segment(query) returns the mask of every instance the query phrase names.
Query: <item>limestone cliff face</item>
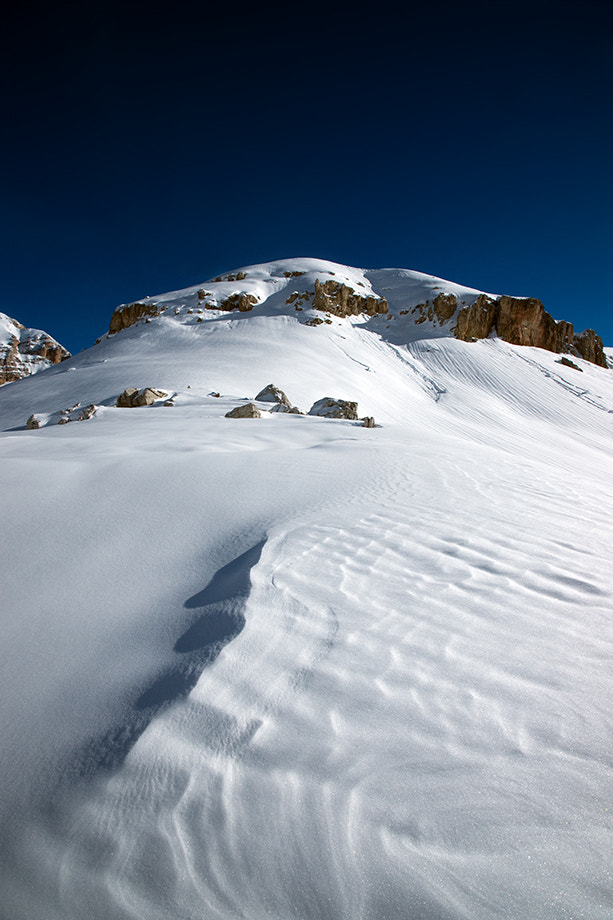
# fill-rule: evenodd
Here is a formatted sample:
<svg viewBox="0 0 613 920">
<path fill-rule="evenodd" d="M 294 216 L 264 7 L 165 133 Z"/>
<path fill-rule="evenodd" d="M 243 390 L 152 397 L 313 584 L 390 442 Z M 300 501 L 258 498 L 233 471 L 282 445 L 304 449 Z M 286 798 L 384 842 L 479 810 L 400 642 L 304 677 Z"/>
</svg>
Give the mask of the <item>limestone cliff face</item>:
<svg viewBox="0 0 613 920">
<path fill-rule="evenodd" d="M 480 294 L 472 305 L 465 307 L 458 313 L 457 322 L 454 332 L 456 338 L 466 341 L 477 339 L 486 338 L 492 330 L 496 318 L 497 302 L 484 294 Z"/>
<path fill-rule="evenodd" d="M 383 314 L 387 313 L 389 309 L 387 299 L 370 296 L 366 296 L 359 294 L 349 286 L 333 280 L 327 280 L 322 284 L 317 278 L 314 283 L 315 292 L 311 307 L 342 317 L 364 313 L 368 315 Z"/>
<path fill-rule="evenodd" d="M 20 323 L 4 314 L 0 314 L 0 385 L 18 380 L 58 363 L 70 357 L 70 353 L 48 334 L 40 330 L 27 329 Z"/>
<path fill-rule="evenodd" d="M 550 314 L 546 312 L 540 300 L 533 298 L 515 298 L 504 295 L 499 298 L 496 319 L 496 330 L 499 337 L 513 344 L 534 346 L 557 353 L 568 350 L 573 344 L 574 328 L 572 324 L 564 321 L 556 322 Z"/>
<path fill-rule="evenodd" d="M 575 336 L 573 324 L 565 321 L 556 321 L 545 310 L 541 301 L 535 298 L 516 298 L 504 295 L 495 300 L 481 293 L 472 305 L 459 311 L 454 332 L 456 338 L 466 341 L 485 338 L 493 331 L 502 339 L 512 344 L 537 347 L 556 353 L 577 353 L 586 360 L 604 367 L 608 366 L 604 353 L 602 340 L 592 329 Z"/>
<path fill-rule="evenodd" d="M 573 344 L 577 352 L 586 360 L 606 368 L 608 364 L 603 348 L 603 342 L 601 337 L 597 335 L 593 329 L 586 329 L 581 333 L 574 336 Z"/>
<path fill-rule="evenodd" d="M 113 313 L 110 322 L 109 333 L 114 334 L 125 328 L 130 327 L 143 317 L 159 316 L 163 309 L 152 303 L 148 304 L 139 302 L 118 306 Z"/>
</svg>

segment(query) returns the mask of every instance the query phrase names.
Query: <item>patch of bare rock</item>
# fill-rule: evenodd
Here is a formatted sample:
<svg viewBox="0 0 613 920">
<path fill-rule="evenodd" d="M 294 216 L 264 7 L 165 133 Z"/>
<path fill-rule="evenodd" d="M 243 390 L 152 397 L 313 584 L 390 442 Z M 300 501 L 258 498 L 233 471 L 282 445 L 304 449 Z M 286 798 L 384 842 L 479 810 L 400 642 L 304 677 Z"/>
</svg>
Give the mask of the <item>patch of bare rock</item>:
<svg viewBox="0 0 613 920">
<path fill-rule="evenodd" d="M 144 317 L 150 317 L 159 316 L 165 309 L 165 307 L 160 307 L 154 303 L 135 302 L 130 304 L 122 305 L 116 308 L 111 317 L 109 329 L 109 334 L 114 334 L 125 328 L 132 326 L 139 320 Z"/>
<path fill-rule="evenodd" d="M 223 311 L 231 311 L 237 309 L 241 312 L 246 312 L 251 311 L 258 302 L 258 298 L 254 295 L 245 293 L 234 293 L 218 304 L 206 304 L 206 309 L 215 309 Z"/>
<path fill-rule="evenodd" d="M 442 324 L 453 316 L 457 308 L 457 298 L 452 294 L 439 293 L 433 300 L 431 304 L 430 301 L 416 305 L 410 312 L 419 314 L 415 320 L 415 324 L 418 325 L 428 320 L 432 323 L 436 319 Z M 404 311 L 400 311 L 400 315 L 404 315 L 410 311 Z"/>
<path fill-rule="evenodd" d="M 313 308 L 341 317 L 363 313 L 368 315 L 385 314 L 389 311 L 387 299 L 371 296 L 366 296 L 359 294 L 349 286 L 330 279 L 322 283 L 316 278 L 314 285 L 315 291 L 312 303 Z"/>
</svg>

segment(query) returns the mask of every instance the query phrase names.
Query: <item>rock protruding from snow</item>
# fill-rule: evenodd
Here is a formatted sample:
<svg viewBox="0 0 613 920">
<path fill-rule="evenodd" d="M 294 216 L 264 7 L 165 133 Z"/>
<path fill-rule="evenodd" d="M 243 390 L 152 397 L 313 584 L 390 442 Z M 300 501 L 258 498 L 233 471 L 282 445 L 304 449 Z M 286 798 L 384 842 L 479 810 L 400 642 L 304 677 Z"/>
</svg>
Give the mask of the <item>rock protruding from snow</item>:
<svg viewBox="0 0 613 920">
<path fill-rule="evenodd" d="M 602 338 L 592 329 L 586 329 L 581 333 L 574 336 L 573 343 L 574 347 L 580 356 L 586 360 L 607 369 L 608 365 L 604 351 Z"/>
<path fill-rule="evenodd" d="M 583 369 L 579 367 L 579 366 L 569 359 L 565 357 L 562 357 L 555 362 L 567 367 L 574 369 L 580 372 L 583 372 Z"/>
<path fill-rule="evenodd" d="M 418 325 L 426 321 L 435 322 L 437 319 L 440 325 L 452 318 L 457 308 L 457 298 L 453 293 L 446 294 L 441 292 L 435 297 L 431 303 L 429 299 L 422 303 L 417 304 L 410 312 L 414 315 L 418 314 L 415 318 L 415 324 Z M 407 311 L 400 311 L 403 313 L 409 312 Z"/>
<path fill-rule="evenodd" d="M 45 369 L 70 357 L 70 353 L 54 339 L 42 330 L 24 328 L 22 324 L 0 312 L 0 385 L 15 381 Z"/>
<path fill-rule="evenodd" d="M 493 331 L 503 340 L 516 345 L 537 347 L 555 353 L 568 352 L 573 349 L 573 345 L 580 351 L 574 331 L 573 324 L 565 321 L 557 321 L 545 310 L 541 301 L 535 298 L 520 298 L 504 295 L 496 299 L 481 293 L 472 304 L 459 311 L 454 332 L 456 338 L 467 341 L 485 338 Z M 592 338 L 584 333 L 586 337 L 581 343 L 593 363 L 601 363 L 595 357 L 597 353 L 597 347 L 592 347 Z M 586 329 L 586 333 L 594 332 Z"/>
<path fill-rule="evenodd" d="M 153 405 L 156 401 L 167 398 L 169 394 L 165 391 L 158 389 L 147 387 L 140 390 L 134 387 L 127 387 L 120 395 L 117 400 L 116 406 L 122 408 L 142 407 Z"/>
<path fill-rule="evenodd" d="M 493 328 L 497 310 L 497 301 L 484 294 L 480 294 L 472 304 L 464 308 L 458 313 L 457 322 L 454 332 L 456 338 L 465 341 L 471 341 L 488 337 Z"/>
<path fill-rule="evenodd" d="M 325 397 L 315 402 L 307 414 L 313 416 L 319 416 L 327 418 L 357 420 L 358 418 L 357 410 L 358 406 L 357 402 L 343 400 L 330 397 Z"/>
<path fill-rule="evenodd" d="M 248 312 L 252 310 L 254 305 L 258 303 L 258 298 L 254 295 L 242 292 L 238 292 L 229 296 L 219 303 L 211 304 L 206 304 L 207 309 L 216 309 L 224 311 L 230 311 L 238 309 L 241 312 Z"/>
<path fill-rule="evenodd" d="M 377 427 L 375 421 L 374 417 L 370 416 L 366 416 L 363 420 L 363 427 L 368 428 L 373 428 Z"/>
<path fill-rule="evenodd" d="M 291 408 L 291 404 L 287 396 L 281 389 L 270 383 L 259 392 L 255 397 L 256 401 L 260 401 L 274 403 L 284 407 L 289 411 Z"/>
<path fill-rule="evenodd" d="M 314 283 L 314 295 L 312 307 L 342 317 L 364 313 L 368 315 L 385 314 L 389 309 L 387 300 L 370 295 L 363 296 L 347 285 L 330 279 L 322 282 L 316 279 Z"/>
<path fill-rule="evenodd" d="M 82 407 L 80 403 L 61 410 L 50 413 L 34 413 L 27 419 L 26 426 L 26 430 L 33 430 L 54 425 L 63 425 L 75 421 L 82 421 L 91 419 L 97 412 L 98 406 L 92 404 Z"/>
<path fill-rule="evenodd" d="M 249 402 L 249 403 L 238 406 L 226 413 L 225 418 L 261 418 L 261 412 L 253 402 Z"/>
<path fill-rule="evenodd" d="M 550 314 L 545 311 L 542 302 L 535 298 L 517 298 L 504 295 L 499 298 L 496 319 L 496 330 L 499 337 L 512 344 L 533 346 L 557 353 L 568 350 L 573 344 L 574 329 L 572 324 L 564 321 L 556 322 Z"/>
<path fill-rule="evenodd" d="M 116 308 L 111 317 L 109 333 L 114 334 L 122 329 L 127 328 L 135 324 L 140 318 L 147 317 L 158 316 L 165 309 L 154 303 L 133 302 L 135 303 L 125 304 Z"/>
<path fill-rule="evenodd" d="M 259 401 L 274 403 L 269 411 L 277 413 L 303 414 L 298 407 L 292 406 L 288 398 L 284 392 L 271 383 L 258 393 L 255 399 Z"/>
</svg>

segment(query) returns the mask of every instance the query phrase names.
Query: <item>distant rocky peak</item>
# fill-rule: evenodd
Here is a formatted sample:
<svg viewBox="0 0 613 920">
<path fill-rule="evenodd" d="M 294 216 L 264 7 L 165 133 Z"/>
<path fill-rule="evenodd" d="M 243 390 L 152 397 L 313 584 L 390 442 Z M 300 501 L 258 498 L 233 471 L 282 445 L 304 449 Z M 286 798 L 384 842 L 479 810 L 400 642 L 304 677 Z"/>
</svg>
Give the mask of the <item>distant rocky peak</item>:
<svg viewBox="0 0 613 920">
<path fill-rule="evenodd" d="M 52 337 L 42 330 L 27 328 L 16 320 L 0 312 L 0 385 L 15 381 L 45 369 L 70 357 L 70 353 Z"/>
</svg>

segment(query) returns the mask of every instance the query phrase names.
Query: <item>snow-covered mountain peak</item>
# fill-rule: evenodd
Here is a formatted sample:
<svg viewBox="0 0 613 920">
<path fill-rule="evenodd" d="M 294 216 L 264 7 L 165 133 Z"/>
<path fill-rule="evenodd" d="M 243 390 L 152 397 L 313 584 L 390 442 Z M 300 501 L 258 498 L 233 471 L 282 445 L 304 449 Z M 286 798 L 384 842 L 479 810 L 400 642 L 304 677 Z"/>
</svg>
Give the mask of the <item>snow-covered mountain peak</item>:
<svg viewBox="0 0 613 920">
<path fill-rule="evenodd" d="M 42 330 L 25 328 L 22 324 L 3 313 L 0 313 L 0 385 L 15 381 L 45 369 L 70 357 L 70 353 L 54 339 Z"/>
<path fill-rule="evenodd" d="M 119 306 L 111 318 L 110 333 L 114 334 L 139 322 L 149 323 L 159 317 L 195 325 L 218 319 L 221 314 L 264 316 L 284 316 L 304 325 L 331 325 L 339 319 L 361 324 L 391 343 L 403 345 L 418 340 L 452 336 L 465 341 L 473 341 L 495 334 L 513 344 L 537 346 L 558 353 L 571 353 L 606 367 L 601 339 L 590 329 L 576 336 L 572 324 L 556 321 L 535 298 L 494 295 L 415 271 L 404 269 L 367 270 L 314 259 L 297 258 L 249 266 L 222 274 L 201 284 Z"/>
<path fill-rule="evenodd" d="M 232 312 L 249 312 L 255 315 L 289 315 L 305 323 L 320 318 L 322 313 L 359 317 L 384 315 L 387 321 L 393 322 L 420 304 L 428 304 L 440 294 L 453 295 L 461 305 L 471 304 L 481 292 L 430 275 L 403 269 L 384 269 L 372 271 L 317 259 L 297 258 L 248 266 L 216 276 L 206 282 L 184 289 L 146 298 L 136 303 L 121 305 L 113 315 L 110 332 L 116 332 L 138 321 L 165 313 L 176 316 L 196 315 L 195 322 L 204 321 L 213 311 Z M 378 323 L 382 330 L 386 324 Z"/>
<path fill-rule="evenodd" d="M 98 344 L 45 371 L 2 388 L 0 395 L 0 491 L 7 538 L 0 542 L 3 626 L 0 656 L 0 884 L 3 917 L 111 920 L 172 918 L 350 920 L 419 916 L 452 920 L 516 917 L 608 919 L 613 913 L 609 880 L 613 833 L 603 803 L 610 801 L 611 623 L 613 372 L 581 356 L 571 325 L 553 320 L 536 300 L 492 295 L 404 269 L 366 270 L 298 258 L 239 269 L 194 286 L 123 306 Z M 597 338 L 585 335 L 580 346 L 597 358 Z"/>
</svg>

